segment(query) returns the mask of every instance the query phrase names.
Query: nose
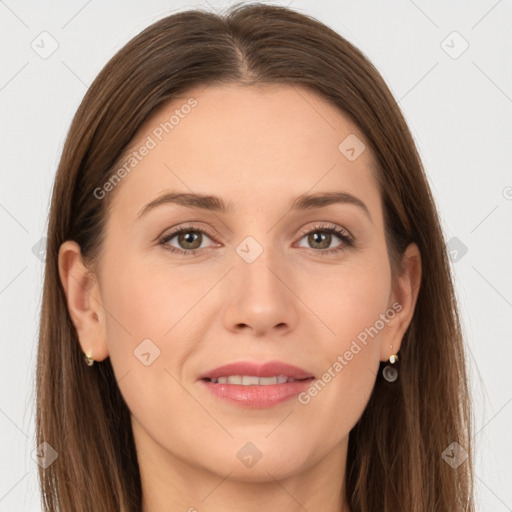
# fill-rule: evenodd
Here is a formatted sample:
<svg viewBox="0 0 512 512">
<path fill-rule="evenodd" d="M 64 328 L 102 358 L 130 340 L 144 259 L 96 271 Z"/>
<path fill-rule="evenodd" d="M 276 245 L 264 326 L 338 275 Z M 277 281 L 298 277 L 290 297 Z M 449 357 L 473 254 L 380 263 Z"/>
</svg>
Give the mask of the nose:
<svg viewBox="0 0 512 512">
<path fill-rule="evenodd" d="M 247 331 L 256 336 L 270 336 L 283 335 L 295 329 L 299 316 L 298 308 L 300 301 L 294 291 L 294 284 L 291 272 L 283 270 L 284 266 L 282 260 L 277 258 L 271 251 L 263 251 L 253 262 L 249 263 L 242 258 L 235 259 L 235 266 L 229 274 L 224 285 L 228 299 L 223 312 L 224 327 L 233 332 Z"/>
</svg>

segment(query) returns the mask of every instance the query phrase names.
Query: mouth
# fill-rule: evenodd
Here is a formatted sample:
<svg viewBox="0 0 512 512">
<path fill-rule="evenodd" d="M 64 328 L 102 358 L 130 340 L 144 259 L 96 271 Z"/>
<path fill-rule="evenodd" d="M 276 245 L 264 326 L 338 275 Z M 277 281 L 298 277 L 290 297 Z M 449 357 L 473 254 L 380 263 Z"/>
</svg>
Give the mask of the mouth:
<svg viewBox="0 0 512 512">
<path fill-rule="evenodd" d="M 268 377 L 263 377 L 243 375 L 233 375 L 229 376 L 223 376 L 216 378 L 204 378 L 202 380 L 216 384 L 229 384 L 247 386 L 266 386 L 306 380 L 312 380 L 313 377 L 298 379 L 284 375 L 280 375 Z"/>
<path fill-rule="evenodd" d="M 239 407 L 258 409 L 269 408 L 283 403 L 291 399 L 306 389 L 315 378 L 311 373 L 301 368 L 277 361 L 273 361 L 262 364 L 247 362 L 232 363 L 207 372 L 199 377 L 199 381 L 216 397 L 223 401 Z"/>
</svg>

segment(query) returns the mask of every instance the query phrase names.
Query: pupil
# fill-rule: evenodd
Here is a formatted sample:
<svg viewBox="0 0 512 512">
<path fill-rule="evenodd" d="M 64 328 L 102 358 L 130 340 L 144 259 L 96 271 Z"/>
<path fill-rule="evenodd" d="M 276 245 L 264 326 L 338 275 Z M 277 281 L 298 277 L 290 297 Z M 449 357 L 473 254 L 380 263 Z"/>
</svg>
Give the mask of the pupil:
<svg viewBox="0 0 512 512">
<path fill-rule="evenodd" d="M 189 244 L 193 244 L 194 241 L 197 241 L 198 237 L 198 234 L 190 231 L 191 232 L 188 232 L 182 233 L 180 243 L 184 241 L 185 245 Z M 198 248 L 196 247 L 191 247 L 194 248 Z"/>
<path fill-rule="evenodd" d="M 316 232 L 312 234 L 313 242 L 316 243 L 321 243 L 326 241 L 327 239 L 327 246 L 325 243 L 319 248 L 324 248 L 329 247 L 330 243 L 330 234 L 326 233 L 318 232 Z"/>
</svg>

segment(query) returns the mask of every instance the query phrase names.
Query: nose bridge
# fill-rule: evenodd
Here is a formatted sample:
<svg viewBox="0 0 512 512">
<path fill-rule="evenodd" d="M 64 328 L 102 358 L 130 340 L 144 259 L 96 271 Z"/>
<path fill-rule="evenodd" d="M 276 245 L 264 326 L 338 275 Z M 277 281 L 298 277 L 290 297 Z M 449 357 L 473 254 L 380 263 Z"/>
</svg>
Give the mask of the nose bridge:
<svg viewBox="0 0 512 512">
<path fill-rule="evenodd" d="M 277 276 L 282 272 L 283 264 L 279 255 L 279 251 L 274 247 L 271 234 L 261 234 L 257 237 L 261 242 L 251 235 L 247 236 L 236 248 L 237 257 L 234 270 L 238 278 L 243 285 L 242 288 L 246 294 L 250 293 L 260 295 L 269 302 L 275 299 L 284 292 L 282 282 Z"/>
<path fill-rule="evenodd" d="M 285 267 L 282 253 L 272 245 L 273 241 L 272 232 L 267 233 L 263 230 L 259 230 L 257 235 L 249 235 L 235 248 L 234 267 L 229 279 L 230 300 L 226 307 L 225 319 L 226 327 L 232 329 L 243 324 L 261 333 L 274 327 L 286 325 L 291 328 L 296 320 L 296 306 L 294 302 L 294 296 L 286 286 L 287 278 L 283 271 Z"/>
</svg>

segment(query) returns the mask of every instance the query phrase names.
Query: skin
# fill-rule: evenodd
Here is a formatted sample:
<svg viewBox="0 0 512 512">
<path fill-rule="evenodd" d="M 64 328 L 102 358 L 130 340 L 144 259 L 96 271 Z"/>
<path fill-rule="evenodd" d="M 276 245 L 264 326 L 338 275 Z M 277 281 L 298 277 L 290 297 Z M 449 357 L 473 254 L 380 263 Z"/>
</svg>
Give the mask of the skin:
<svg viewBox="0 0 512 512">
<path fill-rule="evenodd" d="M 197 511 L 350 511 L 343 497 L 348 434 L 364 411 L 374 385 L 380 363 L 399 351 L 401 340 L 412 318 L 421 279 L 421 261 L 418 248 L 411 243 L 404 255 L 404 271 L 393 287 L 385 239 L 381 197 L 372 174 L 370 149 L 366 149 L 355 161 L 349 161 L 337 147 L 350 133 L 366 139 L 349 119 L 316 94 L 297 86 L 254 87 L 232 86 L 198 87 L 163 107 L 142 126 L 131 147 L 139 147 L 149 133 L 192 96 L 199 103 L 115 188 L 97 272 L 89 272 L 76 243 L 68 240 L 60 247 L 59 266 L 70 312 L 84 352 L 90 351 L 97 362 L 110 357 L 121 392 L 130 410 L 142 477 L 144 512 Z M 280 360 L 308 370 L 318 378 L 347 350 L 357 335 L 375 323 L 395 302 L 403 307 L 321 391 L 305 405 L 294 399 L 267 409 L 243 409 L 221 401 L 196 380 L 204 372 L 230 362 Z M 172 190 L 216 195 L 233 204 L 233 213 L 225 214 L 164 203 L 137 219 L 140 209 L 164 192 Z M 290 211 L 290 202 L 301 194 L 334 191 L 350 192 L 366 204 L 372 220 L 356 205 L 338 204 L 297 212 Z M 193 246 L 175 237 L 167 243 L 175 248 L 202 247 L 194 257 L 170 252 L 157 242 L 174 227 L 190 223 L 209 232 Z M 338 225 L 355 237 L 356 245 L 322 257 L 321 251 L 345 245 L 335 234 L 323 245 L 307 236 L 318 225 Z M 148 337 L 160 350 L 161 354 L 147 367 L 134 354 L 134 350 Z M 263 253 L 249 264 L 235 250 L 250 235 L 263 247 Z M 262 453 L 261 459 L 250 468 L 241 463 L 236 453 L 249 441 Z"/>
</svg>

